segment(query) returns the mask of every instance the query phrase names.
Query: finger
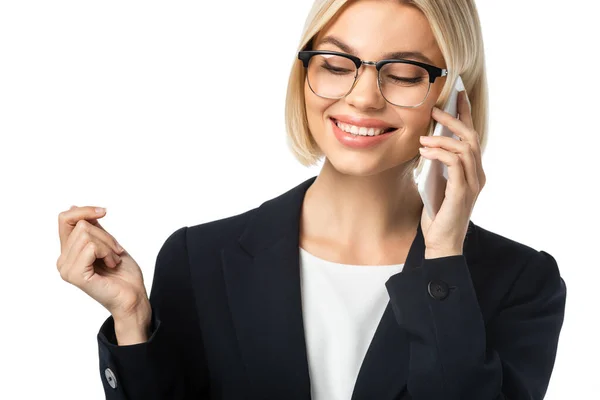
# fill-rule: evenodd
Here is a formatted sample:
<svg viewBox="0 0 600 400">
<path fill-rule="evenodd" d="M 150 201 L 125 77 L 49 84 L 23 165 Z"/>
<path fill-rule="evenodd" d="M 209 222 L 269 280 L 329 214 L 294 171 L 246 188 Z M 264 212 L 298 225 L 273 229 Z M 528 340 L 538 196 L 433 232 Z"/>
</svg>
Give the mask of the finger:
<svg viewBox="0 0 600 400">
<path fill-rule="evenodd" d="M 474 128 L 471 111 L 471 107 L 466 90 L 462 90 L 464 91 L 459 92 L 458 106 L 458 110 L 459 118 L 465 125 L 471 129 L 475 129 Z"/>
<path fill-rule="evenodd" d="M 467 142 L 460 141 L 452 137 L 442 136 L 430 136 L 424 135 L 419 138 L 421 143 L 426 146 L 431 147 L 439 147 L 457 153 L 466 151 L 471 149 Z"/>
<path fill-rule="evenodd" d="M 82 249 L 87 242 L 95 242 L 103 248 L 106 247 L 111 253 L 103 256 L 104 263 L 110 268 L 114 268 L 120 260 L 119 253 L 115 248 L 116 241 L 106 232 L 92 225 L 85 220 L 80 220 L 69 237 L 66 244 L 62 263 L 67 264 L 68 265 L 77 255 Z"/>
<path fill-rule="evenodd" d="M 438 122 L 445 126 L 452 131 L 455 135 L 459 137 L 461 141 L 466 141 L 470 143 L 474 144 L 478 143 L 477 133 L 471 128 L 466 125 L 463 121 L 440 109 L 436 107 L 433 107 L 431 116 Z"/>
<path fill-rule="evenodd" d="M 67 249 L 71 247 L 73 243 L 82 232 L 88 232 L 94 237 L 102 241 L 111 247 L 116 254 L 120 255 L 124 250 L 113 236 L 105 230 L 94 225 L 86 220 L 83 219 L 78 221 L 73 231 L 67 240 L 67 242 L 65 245 L 66 252 L 68 253 Z"/>
<path fill-rule="evenodd" d="M 428 147 L 419 149 L 422 156 L 429 159 L 437 159 L 448 167 L 448 183 L 463 188 L 467 189 L 467 183 L 461 159 L 458 154 L 436 147 L 426 148 Z"/>
<path fill-rule="evenodd" d="M 87 244 L 92 243 L 97 247 L 97 252 L 101 255 L 97 258 L 103 260 L 105 265 L 110 268 L 114 268 L 117 264 L 117 258 L 114 257 L 112 249 L 105 243 L 95 238 L 88 232 L 82 232 L 80 235 L 76 236 L 76 239 L 66 255 L 64 263 L 68 268 L 78 268 L 73 266 L 74 262 Z"/>
<path fill-rule="evenodd" d="M 103 228 L 97 220 L 92 220 L 94 221 L 89 221 L 90 227 L 89 225 L 90 232 L 96 236 L 101 239 L 106 243 L 110 245 L 110 246 L 116 254 L 121 254 L 124 250 L 123 248 L 114 237 Z"/>
<path fill-rule="evenodd" d="M 67 241 L 70 234 L 73 230 L 79 220 L 86 219 L 95 219 L 103 217 L 106 211 L 104 208 L 101 212 L 96 212 L 96 207 L 90 206 L 80 207 L 72 206 L 69 210 L 59 213 L 59 235 L 61 246 L 61 252 L 63 249 L 64 245 Z"/>
<path fill-rule="evenodd" d="M 483 170 L 482 161 L 481 149 L 477 132 L 469 128 L 460 120 L 445 112 L 434 107 L 432 114 L 433 118 L 439 121 L 443 125 L 447 126 L 453 133 L 460 137 L 460 141 L 468 143 L 470 145 L 476 161 L 477 167 L 478 180 L 481 185 L 485 184 L 485 175 Z"/>
<path fill-rule="evenodd" d="M 97 293 L 92 292 L 95 290 L 103 290 L 106 285 L 96 285 L 96 281 L 106 280 L 106 277 L 102 276 L 93 268 L 93 264 L 97 259 L 101 258 L 103 253 L 95 243 L 89 241 L 83 248 L 74 261 L 74 265 L 82 268 L 72 271 L 72 275 L 69 276 L 72 283 L 94 298 L 97 298 Z"/>
<path fill-rule="evenodd" d="M 112 251 L 108 246 L 100 242 L 90 241 L 84 234 L 72 245 L 72 250 L 60 271 L 61 276 L 64 280 L 72 283 L 77 286 L 81 286 L 84 280 L 89 280 L 95 273 L 93 265 L 97 259 L 111 259 L 110 254 Z"/>
<path fill-rule="evenodd" d="M 119 242 L 111 235 L 108 232 L 99 222 L 99 221 L 94 219 L 89 221 L 90 224 L 99 228 L 102 232 L 106 232 L 107 235 L 113 240 L 114 240 L 114 244 L 113 248 L 116 249 L 115 253 L 120 254 L 122 254 L 125 250 Z"/>
<path fill-rule="evenodd" d="M 454 153 L 459 155 L 463 164 L 463 167 L 467 183 L 476 194 L 479 190 L 478 165 L 474 154 L 469 143 L 460 141 L 451 137 L 439 136 L 421 136 L 420 139 L 421 143 L 426 146 L 432 148 L 440 148 Z"/>
<path fill-rule="evenodd" d="M 85 220 L 80 220 L 78 223 L 78 229 L 89 234 L 92 241 L 97 242 L 101 242 L 109 247 L 112 251 L 112 260 L 107 257 L 104 259 L 106 265 L 112 268 L 117 265 L 120 260 L 121 251 L 117 242 L 108 232 L 93 225 L 89 222 Z"/>
</svg>

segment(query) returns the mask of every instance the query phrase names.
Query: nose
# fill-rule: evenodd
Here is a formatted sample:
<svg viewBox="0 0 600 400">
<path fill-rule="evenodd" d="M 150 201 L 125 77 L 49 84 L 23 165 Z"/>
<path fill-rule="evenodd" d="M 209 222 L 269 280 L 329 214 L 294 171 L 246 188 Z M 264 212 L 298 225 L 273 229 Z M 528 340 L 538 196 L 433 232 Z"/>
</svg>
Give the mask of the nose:
<svg viewBox="0 0 600 400">
<path fill-rule="evenodd" d="M 349 104 L 354 106 L 358 109 L 364 110 L 371 109 L 379 109 L 385 106 L 385 101 L 379 89 L 377 80 L 378 78 L 378 72 L 374 65 L 368 62 L 364 62 L 360 69 L 355 83 L 349 94 L 345 97 L 345 101 Z"/>
</svg>

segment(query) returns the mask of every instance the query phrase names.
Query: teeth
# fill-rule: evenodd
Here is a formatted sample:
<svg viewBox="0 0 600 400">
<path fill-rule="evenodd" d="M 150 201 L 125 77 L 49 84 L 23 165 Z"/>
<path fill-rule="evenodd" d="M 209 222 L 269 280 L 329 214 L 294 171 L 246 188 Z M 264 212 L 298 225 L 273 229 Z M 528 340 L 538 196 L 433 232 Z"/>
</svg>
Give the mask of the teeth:
<svg viewBox="0 0 600 400">
<path fill-rule="evenodd" d="M 360 127 L 336 121 L 336 125 L 345 132 L 363 136 L 375 136 L 383 133 L 387 129 Z"/>
</svg>

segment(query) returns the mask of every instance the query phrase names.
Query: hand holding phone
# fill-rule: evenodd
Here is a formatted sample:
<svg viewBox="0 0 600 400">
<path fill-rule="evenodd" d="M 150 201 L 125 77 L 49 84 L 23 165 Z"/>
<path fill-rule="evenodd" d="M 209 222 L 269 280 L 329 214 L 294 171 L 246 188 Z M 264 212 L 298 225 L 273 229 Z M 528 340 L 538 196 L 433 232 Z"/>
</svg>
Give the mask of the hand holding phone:
<svg viewBox="0 0 600 400">
<path fill-rule="evenodd" d="M 413 176 L 425 208 L 430 218 L 433 219 L 441 207 L 443 201 L 445 196 L 445 191 L 448 178 L 447 166 L 438 160 L 421 157 L 419 163 L 413 172 Z M 464 89 L 464 85 L 460 76 L 457 76 L 452 87 L 451 92 L 445 105 L 443 110 L 456 118 L 458 115 L 457 103 L 458 97 L 458 93 Z M 445 136 L 457 139 L 459 138 L 445 126 L 436 121 L 436 124 L 432 136 Z"/>
</svg>

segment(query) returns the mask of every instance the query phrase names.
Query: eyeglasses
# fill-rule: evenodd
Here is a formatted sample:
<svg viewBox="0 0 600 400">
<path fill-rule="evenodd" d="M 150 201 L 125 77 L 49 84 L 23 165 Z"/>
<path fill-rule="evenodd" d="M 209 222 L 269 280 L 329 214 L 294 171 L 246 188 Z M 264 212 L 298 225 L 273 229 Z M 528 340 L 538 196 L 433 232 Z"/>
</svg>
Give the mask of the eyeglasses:
<svg viewBox="0 0 600 400">
<path fill-rule="evenodd" d="M 420 62 L 406 59 L 394 59 L 375 61 L 364 61 L 353 55 L 334 51 L 322 50 L 306 50 L 299 51 L 298 56 L 307 70 L 307 77 L 309 86 L 314 94 L 322 98 L 339 99 L 349 94 L 357 82 L 358 71 L 362 64 L 375 66 L 378 72 L 378 87 L 384 99 L 390 103 L 399 107 L 412 108 L 420 106 L 427 98 L 431 85 L 437 77 L 442 77 L 448 75 L 448 70 Z"/>
</svg>

